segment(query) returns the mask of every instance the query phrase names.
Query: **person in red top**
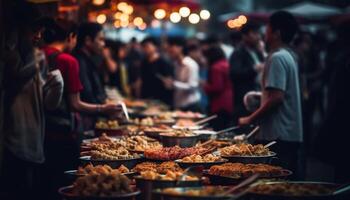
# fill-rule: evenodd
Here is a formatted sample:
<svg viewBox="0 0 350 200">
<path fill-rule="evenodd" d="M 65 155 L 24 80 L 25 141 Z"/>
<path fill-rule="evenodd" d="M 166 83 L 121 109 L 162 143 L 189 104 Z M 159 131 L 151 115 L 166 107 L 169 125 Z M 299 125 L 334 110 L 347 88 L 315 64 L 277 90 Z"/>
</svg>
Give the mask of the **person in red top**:
<svg viewBox="0 0 350 200">
<path fill-rule="evenodd" d="M 232 84 L 229 77 L 229 64 L 226 58 L 224 53 L 220 47 L 213 46 L 204 52 L 207 58 L 209 66 L 209 73 L 208 82 L 203 85 L 203 89 L 207 94 L 209 98 L 210 113 L 219 115 L 213 122 L 213 128 L 216 130 L 222 129 L 227 127 L 231 124 L 232 120 L 232 116 L 233 108 L 232 103 L 233 99 Z"/>
<path fill-rule="evenodd" d="M 46 111 L 48 115 L 46 122 L 46 128 L 47 136 L 46 140 L 47 174 L 47 188 L 48 194 L 56 194 L 57 188 L 65 183 L 62 177 L 63 170 L 74 169 L 78 167 L 79 146 L 77 141 L 82 131 L 78 113 L 87 113 L 96 114 L 113 115 L 121 113 L 121 106 L 114 104 L 94 104 L 83 102 L 80 98 L 80 93 L 83 89 L 79 76 L 79 64 L 76 58 L 69 54 L 75 48 L 77 39 L 77 26 L 73 23 L 69 21 L 61 19 L 55 19 L 48 18 L 41 21 L 44 28 L 43 35 L 44 42 L 47 46 L 43 48 L 48 62 L 48 70 L 59 69 L 62 75 L 64 83 L 64 94 L 59 108 L 53 111 Z M 56 199 L 50 195 L 47 199 Z"/>
</svg>

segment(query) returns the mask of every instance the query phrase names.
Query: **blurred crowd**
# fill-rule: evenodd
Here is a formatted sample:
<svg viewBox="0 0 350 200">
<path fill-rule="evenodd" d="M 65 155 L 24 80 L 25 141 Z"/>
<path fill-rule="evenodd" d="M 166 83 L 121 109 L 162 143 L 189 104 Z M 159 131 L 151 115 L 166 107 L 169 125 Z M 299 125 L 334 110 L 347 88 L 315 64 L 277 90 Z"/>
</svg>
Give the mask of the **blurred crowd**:
<svg viewBox="0 0 350 200">
<path fill-rule="evenodd" d="M 346 116 L 349 112 L 348 100 L 350 63 L 350 26 L 345 24 L 338 27 L 336 40 L 330 41 L 322 32 L 315 34 L 310 32 L 300 31 L 295 36 L 287 32 L 292 24 L 284 24 L 276 19 L 271 19 L 270 26 L 264 33 L 262 25 L 249 22 L 238 31 L 231 34 L 230 40 L 223 40 L 213 35 L 203 39 L 175 37 L 171 38 L 153 38 L 149 37 L 139 41 L 134 38 L 127 43 L 106 39 L 101 25 L 94 23 L 83 23 L 79 24 L 63 19 L 42 18 L 29 3 L 7 10 L 9 25 L 5 31 L 5 44 L 1 59 L 4 64 L 3 80 L 4 96 L 4 126 L 2 138 L 2 163 L 1 188 L 27 188 L 27 183 L 35 184 L 35 174 L 44 174 L 42 183 L 48 183 L 48 191 L 61 185 L 58 177 L 62 176 L 62 170 L 75 168 L 79 151 L 78 144 L 84 132 L 93 128 L 97 116 L 120 117 L 120 107 L 116 106 L 123 98 L 136 99 L 157 99 L 178 110 L 217 114 L 218 118 L 213 121 L 212 128 L 218 130 L 234 125 L 243 125 L 259 123 L 260 114 L 285 100 L 290 102 L 293 107 L 285 106 L 286 114 L 277 117 L 282 125 L 292 115 L 293 130 L 299 133 L 294 138 L 280 139 L 287 157 L 288 151 L 298 151 L 304 146 L 321 159 L 334 165 L 336 169 L 337 182 L 349 178 L 349 166 L 344 160 L 348 140 Z M 273 66 L 286 64 L 283 62 L 295 62 L 297 67 L 296 74 L 289 72 L 289 67 L 272 72 Z M 281 56 L 289 59 L 273 59 L 276 48 Z M 265 87 L 278 88 L 265 94 Z M 295 161 L 303 159 L 292 154 Z M 264 76 L 264 70 L 270 77 Z"/>
</svg>

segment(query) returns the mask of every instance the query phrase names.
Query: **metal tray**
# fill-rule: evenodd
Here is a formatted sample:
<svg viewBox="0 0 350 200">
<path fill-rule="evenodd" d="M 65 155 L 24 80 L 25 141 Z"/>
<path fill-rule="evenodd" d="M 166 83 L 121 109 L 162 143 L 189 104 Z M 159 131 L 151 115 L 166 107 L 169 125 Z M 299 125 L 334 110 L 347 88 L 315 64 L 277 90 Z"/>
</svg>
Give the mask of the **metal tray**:
<svg viewBox="0 0 350 200">
<path fill-rule="evenodd" d="M 125 159 L 115 160 L 92 160 L 90 156 L 83 156 L 79 158 L 79 159 L 82 165 L 86 165 L 90 163 L 94 165 L 104 165 L 104 164 L 108 165 L 112 168 L 117 168 L 123 165 L 129 169 L 132 169 L 137 164 L 142 161 L 142 157 L 141 156 L 138 158 Z"/>
<path fill-rule="evenodd" d="M 225 156 L 221 155 L 222 158 L 225 158 L 229 160 L 229 162 L 237 163 L 250 164 L 257 164 L 259 163 L 270 164 L 273 158 L 274 158 L 278 155 L 274 152 L 270 152 L 272 153 L 270 155 L 262 156 Z"/>
</svg>

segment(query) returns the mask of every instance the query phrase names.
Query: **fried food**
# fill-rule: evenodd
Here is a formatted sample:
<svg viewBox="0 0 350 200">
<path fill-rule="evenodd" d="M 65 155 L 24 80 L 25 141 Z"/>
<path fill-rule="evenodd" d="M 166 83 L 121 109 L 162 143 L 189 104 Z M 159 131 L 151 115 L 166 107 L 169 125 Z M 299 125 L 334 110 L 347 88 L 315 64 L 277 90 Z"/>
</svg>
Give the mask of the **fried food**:
<svg viewBox="0 0 350 200">
<path fill-rule="evenodd" d="M 184 127 L 196 126 L 195 122 L 191 121 L 193 120 L 185 119 L 179 119 L 176 123 L 177 126 Z"/>
<path fill-rule="evenodd" d="M 114 143 L 108 143 L 106 144 L 94 144 L 91 146 L 91 150 L 88 152 L 84 152 L 85 155 L 90 155 L 92 160 L 113 160 L 128 159 L 137 158 L 141 157 L 138 154 L 134 153 L 130 153 L 125 147 L 120 144 Z"/>
<path fill-rule="evenodd" d="M 95 127 L 99 129 L 115 129 L 119 128 L 119 124 L 117 120 L 108 120 L 106 121 L 100 121 L 96 122 Z"/>
<path fill-rule="evenodd" d="M 166 147 L 155 149 L 149 149 L 144 152 L 145 157 L 150 159 L 163 160 L 173 160 L 180 159 L 193 154 L 200 154 L 206 151 L 207 149 L 200 147 L 180 148 L 182 147 L 176 146 L 172 147 Z"/>
<path fill-rule="evenodd" d="M 106 165 L 98 165 L 94 166 L 91 164 L 89 164 L 83 167 L 79 167 L 76 173 L 76 174 L 80 175 L 84 175 L 88 174 L 92 172 L 96 173 L 101 174 L 111 173 L 116 171 L 122 173 L 126 173 L 130 172 L 128 168 L 123 165 L 122 165 L 117 169 L 112 169 L 110 166 Z"/>
<path fill-rule="evenodd" d="M 179 172 L 183 172 L 183 169 L 176 163 L 172 161 L 167 161 L 169 162 L 164 162 L 160 164 L 155 163 L 151 162 L 144 162 L 136 165 L 132 170 L 132 171 L 142 173 L 140 172 L 151 171 L 163 174 L 167 173 L 167 171 Z"/>
<path fill-rule="evenodd" d="M 333 187 L 328 187 L 330 186 L 320 184 L 298 183 L 280 182 L 282 183 L 264 184 L 259 184 L 253 187 L 250 191 L 250 192 L 254 193 L 270 195 L 274 195 L 293 196 L 312 196 L 327 195 L 332 194 L 332 192 L 336 189 Z"/>
<path fill-rule="evenodd" d="M 219 156 L 218 156 L 211 154 L 207 154 L 203 156 L 199 155 L 193 155 L 187 156 L 179 160 L 182 162 L 187 163 L 201 163 L 216 162 L 224 160 Z"/>
<path fill-rule="evenodd" d="M 181 130 L 174 130 L 170 132 L 162 133 L 161 135 L 173 137 L 191 137 L 196 135 L 192 132 L 194 131 L 183 129 L 179 129 Z"/>
<path fill-rule="evenodd" d="M 117 171 L 97 173 L 92 171 L 85 176 L 80 177 L 73 183 L 73 187 L 72 194 L 79 196 L 103 196 L 107 197 L 112 196 L 118 194 L 124 194 L 129 193 L 132 191 L 130 187 L 130 180 L 124 175 Z"/>
<path fill-rule="evenodd" d="M 263 147 L 265 146 L 261 144 L 255 145 L 249 144 L 245 144 L 241 143 L 243 144 L 236 144 L 219 149 L 221 156 L 266 156 L 271 155 L 271 151 L 267 148 Z"/>
<path fill-rule="evenodd" d="M 162 131 L 167 132 L 173 130 L 172 128 L 166 125 L 161 125 L 157 126 L 151 127 L 146 127 L 145 126 L 144 131 L 149 132 L 164 132 Z"/>
<path fill-rule="evenodd" d="M 224 163 L 226 164 L 212 166 L 209 170 L 209 174 L 228 177 L 235 178 L 239 179 L 248 177 L 254 174 L 260 174 L 261 177 L 269 177 L 283 175 L 285 171 L 283 168 L 276 166 L 269 165 L 265 164 L 252 164 L 232 163 Z"/>
<path fill-rule="evenodd" d="M 144 136 L 133 136 L 125 138 L 126 144 L 127 149 L 134 151 L 144 151 L 148 149 L 159 148 L 163 147 L 162 146 L 159 142 L 154 140 L 154 139 Z"/>
<path fill-rule="evenodd" d="M 165 175 L 163 174 L 158 173 L 153 171 L 149 171 L 141 172 L 141 177 L 148 180 L 163 180 L 172 181 L 179 180 L 182 174 L 181 172 L 176 172 L 168 170 Z M 186 176 L 182 177 L 184 178 L 184 181 L 190 181 L 199 180 L 198 177 L 186 175 Z"/>
<path fill-rule="evenodd" d="M 153 118 L 149 117 L 141 119 L 138 118 L 131 120 L 134 124 L 145 126 L 153 126 L 154 124 Z"/>
</svg>

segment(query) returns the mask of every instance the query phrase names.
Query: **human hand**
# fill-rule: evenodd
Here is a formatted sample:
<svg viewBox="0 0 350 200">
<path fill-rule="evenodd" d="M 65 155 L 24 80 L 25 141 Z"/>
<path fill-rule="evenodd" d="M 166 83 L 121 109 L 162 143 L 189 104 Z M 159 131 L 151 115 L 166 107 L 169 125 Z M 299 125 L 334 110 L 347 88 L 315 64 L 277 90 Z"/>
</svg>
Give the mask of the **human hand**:
<svg viewBox="0 0 350 200">
<path fill-rule="evenodd" d="M 166 77 L 162 79 L 162 80 L 164 84 L 165 88 L 169 89 L 173 88 L 174 79 L 173 81 L 173 79 L 169 77 Z"/>
<path fill-rule="evenodd" d="M 238 124 L 240 125 L 238 126 L 243 126 L 250 125 L 252 122 L 253 121 L 251 117 L 249 116 L 245 117 L 243 117 L 239 118 Z"/>
</svg>

